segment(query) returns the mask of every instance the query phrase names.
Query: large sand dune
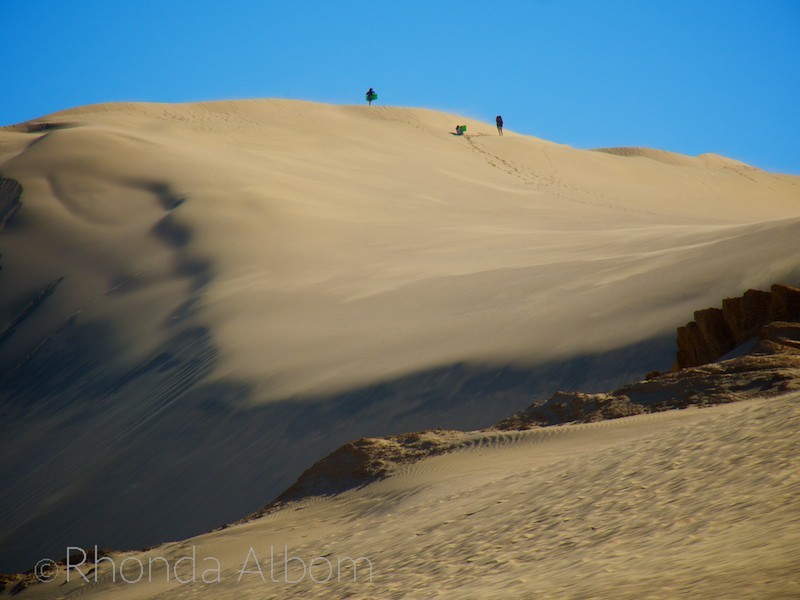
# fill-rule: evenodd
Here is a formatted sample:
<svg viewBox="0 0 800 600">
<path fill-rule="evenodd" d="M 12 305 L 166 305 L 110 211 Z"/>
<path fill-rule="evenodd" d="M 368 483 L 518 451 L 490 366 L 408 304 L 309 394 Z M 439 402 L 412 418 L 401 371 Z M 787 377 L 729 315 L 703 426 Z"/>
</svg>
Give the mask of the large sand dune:
<svg viewBox="0 0 800 600">
<path fill-rule="evenodd" d="M 191 105 L 117 104 L 78 108 L 0 131 L 0 210 L 3 226 L 0 236 L 0 476 L 0 569 L 21 568 L 72 543 L 131 547 L 195 533 L 249 513 L 286 487 L 304 468 L 349 438 L 437 426 L 472 428 L 488 424 L 559 388 L 605 389 L 671 361 L 673 329 L 702 307 L 751 287 L 800 282 L 800 178 L 763 172 L 719 156 L 684 157 L 650 150 L 584 151 L 509 132 L 501 139 L 492 126 L 452 115 L 417 109 L 331 106 L 289 101 L 245 101 Z M 450 135 L 457 123 L 468 124 L 468 137 Z"/>
</svg>

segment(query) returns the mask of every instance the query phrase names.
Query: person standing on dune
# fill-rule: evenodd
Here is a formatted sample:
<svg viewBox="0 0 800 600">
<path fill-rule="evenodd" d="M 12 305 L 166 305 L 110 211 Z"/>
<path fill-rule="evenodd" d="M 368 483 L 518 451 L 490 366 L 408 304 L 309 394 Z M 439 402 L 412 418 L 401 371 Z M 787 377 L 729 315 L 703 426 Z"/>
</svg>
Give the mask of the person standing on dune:
<svg viewBox="0 0 800 600">
<path fill-rule="evenodd" d="M 502 116 L 498 115 L 496 118 L 496 123 L 499 135 L 503 137 L 503 121 Z"/>
<path fill-rule="evenodd" d="M 377 99 L 377 93 L 370 87 L 366 94 L 366 98 L 370 106 L 373 100 Z"/>
</svg>

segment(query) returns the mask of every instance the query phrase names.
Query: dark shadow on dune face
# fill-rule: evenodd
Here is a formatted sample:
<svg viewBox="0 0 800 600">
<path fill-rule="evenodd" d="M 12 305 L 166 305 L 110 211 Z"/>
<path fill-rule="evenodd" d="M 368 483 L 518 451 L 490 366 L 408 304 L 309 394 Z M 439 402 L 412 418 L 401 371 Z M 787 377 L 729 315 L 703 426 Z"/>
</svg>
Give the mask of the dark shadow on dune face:
<svg viewBox="0 0 800 600">
<path fill-rule="evenodd" d="M 0 130 L 31 134 L 48 133 L 55 130 L 79 127 L 80 125 L 76 123 L 64 122 L 54 122 L 39 121 L 35 122 L 27 122 L 0 127 Z M 41 137 L 34 141 L 35 144 Z"/>
<path fill-rule="evenodd" d="M 212 377 L 218 354 L 210 331 L 201 327 L 186 327 L 137 364 L 123 368 L 109 359 L 119 353 L 111 327 L 100 322 L 82 322 L 75 317 L 45 340 L 30 357 L 0 375 L 0 559 L 0 571 L 26 569 L 44 556 L 62 556 L 68 545 L 134 548 L 194 535 L 237 520 L 261 508 L 288 487 L 308 466 L 349 440 L 436 427 L 470 429 L 487 426 L 558 389 L 606 390 L 636 378 L 653 367 L 669 366 L 673 349 L 672 335 L 599 355 L 592 355 L 531 367 L 486 367 L 464 364 L 445 366 L 325 398 L 294 399 L 262 405 L 255 404 L 254 391 L 244 382 Z"/>
<path fill-rule="evenodd" d="M 35 315 L 36 312 L 55 291 L 59 285 L 65 278 L 62 276 L 36 292 L 29 295 L 21 299 L 21 304 L 17 307 L 12 307 L 10 312 L 11 314 L 9 321 L 0 328 L 0 346 L 7 343 L 20 326 L 28 319 Z"/>
<path fill-rule="evenodd" d="M 134 181 L 130 180 L 124 183 L 132 187 L 144 190 L 151 193 L 155 197 L 162 208 L 167 211 L 174 210 L 183 204 L 188 198 L 185 194 L 176 193 L 169 184 L 163 182 L 153 181 Z"/>
<path fill-rule="evenodd" d="M 198 296 L 193 296 L 183 303 L 169 315 L 165 324 L 168 326 L 172 326 L 181 324 L 195 316 L 199 313 L 201 298 Z"/>
<path fill-rule="evenodd" d="M 36 123 L 24 123 L 0 128 L 7 130 L 30 134 L 39 134 L 27 144 L 26 149 L 32 148 L 47 139 L 51 133 L 59 130 L 80 127 L 80 124 L 60 122 L 38 122 Z"/>
<path fill-rule="evenodd" d="M 184 258 L 178 260 L 175 271 L 179 276 L 191 279 L 191 290 L 195 292 L 199 291 L 207 286 L 213 280 L 213 271 L 211 261 L 197 258 Z"/>
<path fill-rule="evenodd" d="M 206 383 L 217 356 L 208 330 L 197 326 L 183 330 L 131 369 L 108 359 L 118 354 L 112 328 L 101 322 L 82 322 L 74 317 L 52 334 L 28 358 L 0 374 L 0 549 L 0 571 L 22 568 L 37 552 L 58 550 L 72 536 L 84 540 L 99 536 L 127 546 L 134 538 L 138 546 L 163 537 L 149 523 L 148 513 L 171 535 L 176 529 L 187 533 L 186 524 L 209 523 L 207 503 L 196 515 L 183 519 L 179 514 L 198 502 L 191 495 L 205 493 L 206 483 L 221 484 L 223 471 L 211 465 L 211 478 L 204 477 L 202 463 L 211 459 L 201 450 L 221 417 L 232 413 L 249 397 L 248 385 L 222 382 Z M 188 494 L 175 489 L 175 481 L 186 477 Z M 144 522 L 144 536 L 137 532 L 136 518 Z"/>
<path fill-rule="evenodd" d="M 157 237 L 175 249 L 180 249 L 188 245 L 192 238 L 193 234 L 191 229 L 180 223 L 171 215 L 167 215 L 156 223 L 153 232 Z"/>
<path fill-rule="evenodd" d="M 601 354 L 589 354 L 559 361 L 546 362 L 533 366 L 488 366 L 460 363 L 415 373 L 399 378 L 324 398 L 304 401 L 307 407 L 302 420 L 289 422 L 287 432 L 300 437 L 308 422 L 330 423 L 365 422 L 373 423 L 374 430 L 364 435 L 383 435 L 406 432 L 422 428 L 452 428 L 468 430 L 485 427 L 537 399 L 543 399 L 558 390 L 600 392 L 639 378 L 655 367 L 668 368 L 674 351 L 674 335 L 665 335 Z"/>
<path fill-rule="evenodd" d="M 9 222 L 20 208 L 22 203 L 21 198 L 23 189 L 20 183 L 16 180 L 8 178 L 4 178 L 0 176 L 0 234 L 5 230 Z"/>
<path fill-rule="evenodd" d="M 16 126 L 26 133 L 44 133 L 60 129 L 72 128 L 77 126 L 76 124 L 65 122 L 29 122 Z"/>
<path fill-rule="evenodd" d="M 13 407 L 18 413 L 33 414 L 45 405 L 49 410 L 95 397 L 116 378 L 117 374 L 93 367 L 107 363 L 106 350 L 113 339 L 111 329 L 101 323 L 78 324 L 78 318 L 73 316 L 41 343 L 32 354 L 0 375 L 0 406 L 6 411 Z M 80 394 L 71 388 L 80 381 Z M 87 371 L 93 371 L 93 378 L 84 378 Z"/>
<path fill-rule="evenodd" d="M 153 229 L 153 234 L 175 251 L 175 274 L 180 277 L 189 279 L 191 296 L 168 318 L 166 325 L 172 325 L 183 322 L 196 313 L 200 298 L 198 293 L 210 284 L 214 274 L 211 260 L 194 256 L 188 256 L 183 251 L 193 238 L 194 233 L 191 228 L 180 222 L 174 211 L 186 201 L 186 196 L 174 193 L 168 185 L 159 183 L 138 184 L 154 195 L 163 209 L 170 212 L 156 223 Z"/>
<path fill-rule="evenodd" d="M 105 295 L 116 295 L 125 294 L 139 290 L 145 287 L 145 281 L 139 274 L 129 274 L 127 275 L 120 275 L 112 278 L 109 284 L 109 288 Z"/>
<path fill-rule="evenodd" d="M 186 196 L 181 194 L 175 194 L 167 184 L 153 183 L 146 187 L 158 198 L 158 199 L 162 207 L 166 210 L 170 211 L 176 209 L 186 201 Z"/>
</svg>

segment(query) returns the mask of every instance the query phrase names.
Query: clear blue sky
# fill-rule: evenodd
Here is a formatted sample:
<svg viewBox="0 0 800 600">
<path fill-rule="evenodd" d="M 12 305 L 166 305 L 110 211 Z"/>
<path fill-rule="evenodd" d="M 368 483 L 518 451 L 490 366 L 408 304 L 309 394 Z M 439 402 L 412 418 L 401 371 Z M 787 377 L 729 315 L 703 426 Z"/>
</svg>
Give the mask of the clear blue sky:
<svg viewBox="0 0 800 600">
<path fill-rule="evenodd" d="M 771 171 L 800 174 L 800 0 L 522 0 L 518 1 L 428 0 L 302 0 L 274 2 L 267 0 L 2 0 L 0 124 L 11 124 L 77 105 L 110 101 L 150 101 L 173 102 L 238 98 L 279 97 L 338 103 L 360 103 L 369 85 L 380 93 L 380 103 L 441 109 L 492 122 L 501 113 L 509 129 L 578 147 L 647 146 L 691 154 L 717 152 Z"/>
</svg>

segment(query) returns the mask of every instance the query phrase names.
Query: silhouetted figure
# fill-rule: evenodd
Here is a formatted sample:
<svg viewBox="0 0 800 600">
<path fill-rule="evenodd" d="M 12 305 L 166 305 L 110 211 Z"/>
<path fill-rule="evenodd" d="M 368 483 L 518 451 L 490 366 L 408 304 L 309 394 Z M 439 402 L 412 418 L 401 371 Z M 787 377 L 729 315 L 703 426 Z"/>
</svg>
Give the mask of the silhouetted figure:
<svg viewBox="0 0 800 600">
<path fill-rule="evenodd" d="M 502 116 L 498 115 L 496 118 L 496 123 L 499 135 L 502 136 L 503 134 L 503 121 Z"/>
<path fill-rule="evenodd" d="M 366 98 L 370 106 L 373 100 L 377 99 L 377 93 L 370 87 L 366 94 Z"/>
</svg>

